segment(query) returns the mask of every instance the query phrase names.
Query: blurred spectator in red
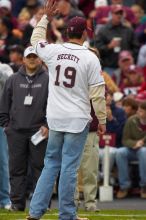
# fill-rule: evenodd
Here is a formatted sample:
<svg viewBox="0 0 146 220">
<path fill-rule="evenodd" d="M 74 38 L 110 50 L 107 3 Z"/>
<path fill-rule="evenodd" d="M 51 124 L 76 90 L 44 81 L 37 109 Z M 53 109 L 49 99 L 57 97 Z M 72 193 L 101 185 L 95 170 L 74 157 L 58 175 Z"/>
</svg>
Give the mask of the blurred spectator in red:
<svg viewBox="0 0 146 220">
<path fill-rule="evenodd" d="M 146 44 L 144 44 L 140 49 L 138 56 L 138 60 L 137 64 L 141 67 L 143 68 L 144 74 L 145 82 L 143 82 L 139 90 L 139 97 L 137 98 L 144 99 L 146 100 Z"/>
<path fill-rule="evenodd" d="M 112 12 L 110 21 L 103 27 L 100 29 L 96 37 L 96 47 L 99 49 L 104 69 L 110 74 L 112 74 L 117 67 L 118 65 L 118 56 L 120 51 L 123 50 L 128 50 L 132 52 L 136 59 L 139 47 L 139 46 L 134 34 L 134 32 L 131 28 L 124 25 L 122 21 L 123 21 L 124 11 L 123 7 L 120 5 L 114 5 L 116 6 L 112 6 Z"/>
<path fill-rule="evenodd" d="M 97 7 L 96 10 L 96 21 L 97 25 L 100 24 L 106 24 L 109 20 L 110 15 L 111 17 L 111 12 L 113 5 L 117 5 L 118 4 L 123 5 L 123 0 L 111 0 L 111 5 L 109 6 L 105 6 Z M 123 19 L 125 24 L 126 22 L 126 25 L 130 26 L 135 24 L 136 20 L 136 19 L 132 11 L 129 7 L 125 6 L 123 6 L 124 12 L 124 17 Z"/>
<path fill-rule="evenodd" d="M 16 45 L 14 44 L 19 44 L 20 42 L 20 41 L 17 37 L 13 36 L 12 32 L 13 28 L 13 24 L 11 20 L 7 17 L 4 17 L 0 19 L 0 61 L 2 62 L 9 63 L 9 49 L 8 51 L 9 46 Z"/>
<path fill-rule="evenodd" d="M 131 51 L 124 50 L 120 52 L 118 59 L 118 68 L 114 71 L 113 75 L 113 79 L 116 83 L 119 88 L 120 88 L 123 81 L 126 78 L 128 70 L 130 65 L 134 64 L 134 59 L 131 53 L 129 52 Z"/>
<path fill-rule="evenodd" d="M 127 71 L 126 77 L 122 82 L 120 86 L 121 90 L 122 91 L 123 91 L 125 95 L 135 95 L 133 96 L 137 95 L 138 91 L 139 90 L 141 85 L 144 81 L 144 76 L 141 68 L 135 65 L 130 65 Z"/>
<path fill-rule="evenodd" d="M 145 94 L 146 92 L 146 82 L 142 83 L 142 84 L 139 90 L 138 89 L 139 95 L 141 93 Z"/>
<path fill-rule="evenodd" d="M 136 97 L 136 99 L 140 101 L 145 100 L 146 100 L 146 44 L 144 45 L 140 48 L 140 49 L 138 57 L 138 61 L 137 63 L 141 68 L 142 66 L 142 68 L 144 72 L 144 77 L 145 81 L 142 83 L 140 88 L 138 92 L 139 93 Z"/>
<path fill-rule="evenodd" d="M 144 101 L 146 101 L 146 90 L 143 91 L 136 95 L 138 96 L 135 97 L 135 101 L 136 100 L 140 103 Z"/>
</svg>

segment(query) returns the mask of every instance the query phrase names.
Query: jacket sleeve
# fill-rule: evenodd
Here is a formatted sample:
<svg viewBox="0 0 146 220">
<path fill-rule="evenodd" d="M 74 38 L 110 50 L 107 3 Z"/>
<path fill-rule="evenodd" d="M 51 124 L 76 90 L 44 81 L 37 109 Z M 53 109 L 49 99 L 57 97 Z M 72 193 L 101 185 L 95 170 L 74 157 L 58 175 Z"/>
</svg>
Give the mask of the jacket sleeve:
<svg viewBox="0 0 146 220">
<path fill-rule="evenodd" d="M 40 40 L 46 40 L 46 36 L 47 26 L 49 21 L 47 19 L 46 15 L 43 15 L 41 19 L 37 24 L 32 33 L 31 40 L 30 40 L 33 47 L 35 47 Z"/>
<path fill-rule="evenodd" d="M 9 120 L 10 116 L 9 118 L 9 113 L 11 108 L 12 96 L 12 85 L 11 87 L 12 81 L 10 76 L 7 80 L 3 89 L 2 95 L 0 101 L 0 126 L 4 127 L 8 126 Z"/>
<path fill-rule="evenodd" d="M 99 124 L 106 124 L 106 110 L 105 93 L 105 85 L 103 84 L 95 87 L 91 87 L 90 85 L 89 90 L 89 96 L 92 102 L 93 107 L 95 112 L 95 114 L 99 121 Z"/>
</svg>

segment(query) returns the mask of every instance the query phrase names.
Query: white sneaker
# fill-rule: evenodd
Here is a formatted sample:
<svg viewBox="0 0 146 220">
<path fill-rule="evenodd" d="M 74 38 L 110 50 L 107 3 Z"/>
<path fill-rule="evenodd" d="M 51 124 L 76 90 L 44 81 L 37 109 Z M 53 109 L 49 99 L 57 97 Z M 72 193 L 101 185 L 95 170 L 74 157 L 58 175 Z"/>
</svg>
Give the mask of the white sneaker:
<svg viewBox="0 0 146 220">
<path fill-rule="evenodd" d="M 0 209 L 4 209 L 9 210 L 11 209 L 11 203 L 9 203 L 5 205 L 1 205 L 0 203 Z"/>
<path fill-rule="evenodd" d="M 7 210 L 11 210 L 11 204 L 6 204 L 6 206 L 5 204 L 3 208 Z"/>
</svg>

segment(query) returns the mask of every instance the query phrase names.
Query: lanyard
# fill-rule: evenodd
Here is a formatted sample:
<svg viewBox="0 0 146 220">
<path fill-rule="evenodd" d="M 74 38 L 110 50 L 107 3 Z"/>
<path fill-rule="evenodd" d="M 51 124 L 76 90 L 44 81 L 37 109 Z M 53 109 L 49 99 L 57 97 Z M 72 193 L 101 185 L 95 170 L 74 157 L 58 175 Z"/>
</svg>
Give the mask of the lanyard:
<svg viewBox="0 0 146 220">
<path fill-rule="evenodd" d="M 29 77 L 27 76 L 25 77 L 28 83 L 28 95 L 31 95 L 31 91 L 32 87 L 30 86 L 33 84 L 34 80 L 29 79 Z"/>
</svg>

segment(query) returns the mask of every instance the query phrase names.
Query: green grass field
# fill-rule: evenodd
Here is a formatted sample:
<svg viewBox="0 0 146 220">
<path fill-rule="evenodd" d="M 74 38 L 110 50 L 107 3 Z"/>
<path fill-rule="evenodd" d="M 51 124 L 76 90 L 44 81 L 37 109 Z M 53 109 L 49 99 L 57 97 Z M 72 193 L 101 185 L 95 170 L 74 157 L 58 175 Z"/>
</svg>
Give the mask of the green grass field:
<svg viewBox="0 0 146 220">
<path fill-rule="evenodd" d="M 95 213 L 91 212 L 92 213 L 87 212 L 79 211 L 79 216 L 82 217 L 87 217 L 91 220 L 146 220 L 146 211 L 134 211 L 125 210 L 127 211 L 119 210 L 112 210 L 108 211 L 104 210 L 105 211 L 100 211 L 99 213 Z M 27 214 L 27 212 L 12 212 L 1 210 L 0 211 L 0 220 L 25 220 L 25 218 Z M 47 212 L 41 219 L 42 220 L 48 219 L 49 220 L 57 220 L 58 218 L 58 211 L 56 210 L 52 210 L 51 212 Z"/>
</svg>

